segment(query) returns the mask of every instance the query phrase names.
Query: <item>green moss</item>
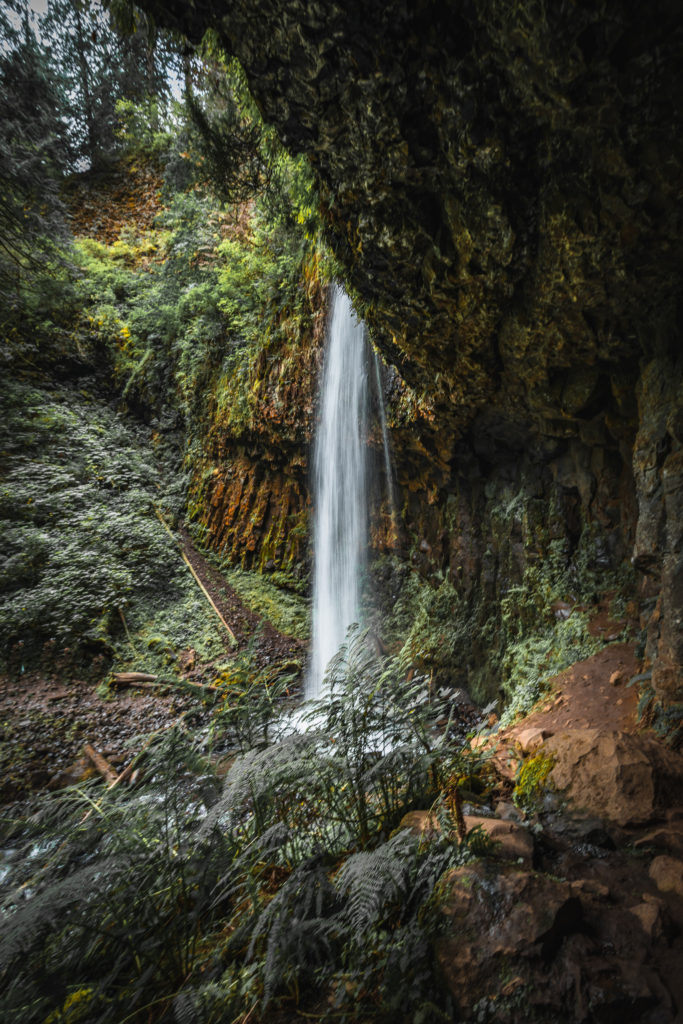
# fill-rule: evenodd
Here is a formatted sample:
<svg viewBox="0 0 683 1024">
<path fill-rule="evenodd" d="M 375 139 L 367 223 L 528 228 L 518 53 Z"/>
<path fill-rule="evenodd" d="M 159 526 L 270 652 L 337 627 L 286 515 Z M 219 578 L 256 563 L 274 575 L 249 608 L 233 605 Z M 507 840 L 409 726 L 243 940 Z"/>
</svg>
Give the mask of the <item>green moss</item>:
<svg viewBox="0 0 683 1024">
<path fill-rule="evenodd" d="M 199 663 L 214 661 L 225 654 L 225 634 L 215 614 L 202 596 L 193 579 L 180 560 L 176 550 L 177 565 L 172 588 L 168 589 L 162 605 L 152 602 L 137 602 L 126 615 L 131 642 L 119 637 L 115 650 L 112 670 L 117 671 L 135 670 L 148 672 L 165 677 L 174 676 L 178 670 L 178 655 L 185 650 L 194 649 Z"/>
<path fill-rule="evenodd" d="M 513 799 L 516 805 L 530 813 L 536 809 L 543 795 L 549 787 L 549 776 L 554 766 L 554 758 L 542 752 L 525 760 L 520 770 L 513 793 Z"/>
<path fill-rule="evenodd" d="M 26 661 L 46 641 L 67 646 L 94 644 L 110 650 L 114 635 L 122 629 L 119 612 L 141 600 L 162 601 L 165 592 L 174 585 L 172 546 L 154 515 L 155 504 L 164 501 L 165 481 L 174 478 L 167 456 L 149 447 L 149 432 L 122 419 L 103 401 L 73 387 L 43 388 L 17 382 L 5 382 L 2 395 L 6 414 L 0 427 L 0 448 L 3 453 L 3 480 L 0 498 L 4 558 L 0 578 L 0 641 L 5 657 L 10 646 Z"/>
<path fill-rule="evenodd" d="M 260 616 L 265 617 L 278 631 L 301 640 L 308 640 L 310 633 L 309 608 L 307 601 L 299 595 L 283 589 L 258 572 L 244 570 L 222 563 L 222 573 L 247 607 Z"/>
</svg>

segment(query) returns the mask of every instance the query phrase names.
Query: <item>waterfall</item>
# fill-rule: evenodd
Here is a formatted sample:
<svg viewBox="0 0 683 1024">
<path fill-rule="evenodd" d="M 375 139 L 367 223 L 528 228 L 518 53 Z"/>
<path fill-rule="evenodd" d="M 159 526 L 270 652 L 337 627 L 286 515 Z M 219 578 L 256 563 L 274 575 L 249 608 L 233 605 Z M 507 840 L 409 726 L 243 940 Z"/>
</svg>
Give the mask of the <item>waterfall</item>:
<svg viewBox="0 0 683 1024">
<path fill-rule="evenodd" d="M 359 596 L 360 574 L 367 542 L 367 449 L 366 440 L 368 392 L 367 379 L 367 351 L 364 326 L 356 318 L 349 298 L 341 287 L 334 285 L 320 392 L 320 421 L 315 445 L 313 484 L 314 508 L 314 569 L 311 659 L 306 688 L 307 698 L 319 696 L 326 667 L 344 640 L 349 625 L 359 619 Z"/>
</svg>

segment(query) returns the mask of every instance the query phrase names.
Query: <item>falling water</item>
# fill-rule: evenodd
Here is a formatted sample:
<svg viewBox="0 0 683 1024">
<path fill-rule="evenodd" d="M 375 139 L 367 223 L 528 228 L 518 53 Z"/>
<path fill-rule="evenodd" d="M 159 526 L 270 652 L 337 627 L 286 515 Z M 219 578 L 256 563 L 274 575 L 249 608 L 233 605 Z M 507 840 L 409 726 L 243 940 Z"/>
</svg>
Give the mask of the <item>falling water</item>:
<svg viewBox="0 0 683 1024">
<path fill-rule="evenodd" d="M 366 489 L 367 467 L 366 424 L 367 418 L 367 351 L 363 324 L 356 319 L 350 300 L 341 287 L 334 286 L 320 394 L 320 420 L 314 453 L 314 572 L 311 661 L 307 683 L 307 698 L 319 696 L 326 667 L 344 640 L 349 624 L 358 620 L 360 572 L 367 541 L 367 510 Z"/>
</svg>

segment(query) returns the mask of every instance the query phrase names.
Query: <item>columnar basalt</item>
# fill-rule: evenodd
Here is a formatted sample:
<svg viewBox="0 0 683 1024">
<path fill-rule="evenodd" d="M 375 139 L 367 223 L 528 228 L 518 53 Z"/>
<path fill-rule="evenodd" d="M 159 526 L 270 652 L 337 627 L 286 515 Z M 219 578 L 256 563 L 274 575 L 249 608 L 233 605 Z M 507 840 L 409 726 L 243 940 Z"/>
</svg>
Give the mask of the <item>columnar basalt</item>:
<svg viewBox="0 0 683 1024">
<path fill-rule="evenodd" d="M 605 537 L 595 565 L 609 567 L 633 556 L 655 610 L 644 608 L 655 689 L 668 702 L 680 687 L 683 564 L 681 558 L 680 306 L 683 235 L 680 213 L 682 170 L 683 39 L 677 3 L 665 0 L 646 6 L 626 1 L 539 5 L 534 0 L 404 4 L 320 3 L 284 0 L 185 3 L 145 1 L 147 9 L 197 40 L 211 26 L 243 64 L 258 105 L 291 150 L 307 154 L 317 175 L 328 235 L 359 308 L 386 356 L 428 404 L 431 420 L 406 450 L 424 449 L 421 471 L 429 482 L 430 501 L 412 491 L 412 454 L 401 471 L 410 520 L 442 524 L 427 545 L 460 572 L 463 589 L 498 587 L 502 571 L 493 538 L 492 496 L 511 476 L 522 483 L 522 517 L 509 516 L 509 557 L 528 560 L 535 533 L 558 531 L 576 543 L 587 523 Z"/>
<path fill-rule="evenodd" d="M 204 530 L 204 542 L 244 567 L 302 573 L 308 559 L 309 476 L 308 452 L 312 439 L 316 380 L 321 362 L 326 309 L 326 289 L 316 260 L 305 266 L 300 286 L 303 297 L 302 309 L 282 312 L 278 324 L 278 338 L 258 349 L 245 362 L 242 374 L 220 373 L 207 390 L 200 442 L 191 462 L 190 515 Z"/>
</svg>

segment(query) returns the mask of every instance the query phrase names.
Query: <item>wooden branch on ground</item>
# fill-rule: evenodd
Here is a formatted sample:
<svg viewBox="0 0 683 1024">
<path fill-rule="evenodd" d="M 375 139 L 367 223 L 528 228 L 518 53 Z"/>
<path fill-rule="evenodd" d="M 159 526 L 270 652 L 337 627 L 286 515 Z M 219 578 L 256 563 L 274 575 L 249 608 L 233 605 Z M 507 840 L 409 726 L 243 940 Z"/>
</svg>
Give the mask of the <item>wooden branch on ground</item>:
<svg viewBox="0 0 683 1024">
<path fill-rule="evenodd" d="M 158 677 L 155 675 L 143 672 L 128 672 L 112 673 L 112 679 L 114 684 L 123 688 L 131 686 L 140 683 L 148 683 L 156 681 Z"/>
<path fill-rule="evenodd" d="M 151 734 L 138 752 L 133 757 L 130 762 L 112 782 L 108 785 L 107 789 L 112 789 L 125 782 L 129 781 L 136 770 L 136 766 L 156 737 L 158 733 L 170 727 L 166 726 L 164 729 L 158 730 Z"/>
<path fill-rule="evenodd" d="M 181 554 L 183 559 L 209 603 L 236 645 L 237 641 L 236 636 L 220 612 L 186 555 L 184 551 Z"/>
<path fill-rule="evenodd" d="M 189 569 L 205 597 L 227 631 L 231 637 L 235 644 L 237 644 L 237 638 L 229 625 L 226 621 L 208 592 L 186 555 L 182 547 L 180 549 L 183 560 Z M 158 509 L 155 509 L 157 516 L 171 538 L 177 545 L 178 542 Z"/>
<path fill-rule="evenodd" d="M 118 611 L 125 631 L 125 633 L 128 641 L 132 650 L 137 654 L 128 626 L 123 610 L 119 605 Z"/>
<path fill-rule="evenodd" d="M 116 771 L 106 759 L 87 742 L 83 748 L 85 756 L 89 759 L 99 773 L 104 777 L 106 781 L 113 785 L 118 776 Z"/>
</svg>

